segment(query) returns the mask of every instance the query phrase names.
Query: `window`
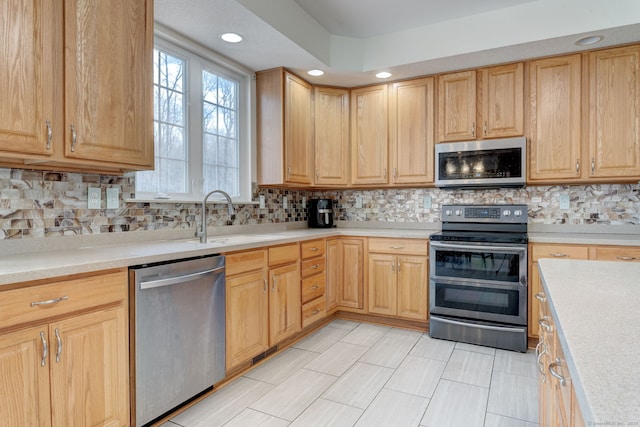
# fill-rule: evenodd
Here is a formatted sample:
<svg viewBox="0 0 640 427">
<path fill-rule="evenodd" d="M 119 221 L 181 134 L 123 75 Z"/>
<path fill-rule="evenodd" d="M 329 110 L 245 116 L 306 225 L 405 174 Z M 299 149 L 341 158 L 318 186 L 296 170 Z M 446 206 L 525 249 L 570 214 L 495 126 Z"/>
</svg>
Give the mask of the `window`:
<svg viewBox="0 0 640 427">
<path fill-rule="evenodd" d="M 249 201 L 251 197 L 250 142 L 248 127 L 248 102 L 243 94 L 248 93 L 248 78 L 191 52 L 157 38 L 153 58 L 155 170 L 136 172 L 136 199 L 156 198 L 160 192 L 167 194 L 171 200 L 200 200 L 205 193 L 215 189 L 226 191 L 235 201 Z"/>
</svg>

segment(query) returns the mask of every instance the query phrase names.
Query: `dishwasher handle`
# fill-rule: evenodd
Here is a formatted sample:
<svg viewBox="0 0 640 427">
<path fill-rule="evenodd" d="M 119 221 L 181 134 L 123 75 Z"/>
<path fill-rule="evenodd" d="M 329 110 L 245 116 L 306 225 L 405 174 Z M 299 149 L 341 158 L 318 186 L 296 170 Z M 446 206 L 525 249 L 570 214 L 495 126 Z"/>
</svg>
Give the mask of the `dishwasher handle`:
<svg viewBox="0 0 640 427">
<path fill-rule="evenodd" d="M 199 277 L 204 276 L 218 272 L 224 272 L 225 268 L 224 266 L 220 266 L 215 268 L 184 275 L 177 276 L 169 278 L 147 281 L 141 281 L 139 284 L 141 290 L 146 289 L 154 288 L 182 283 L 186 280 L 188 280 Z"/>
</svg>

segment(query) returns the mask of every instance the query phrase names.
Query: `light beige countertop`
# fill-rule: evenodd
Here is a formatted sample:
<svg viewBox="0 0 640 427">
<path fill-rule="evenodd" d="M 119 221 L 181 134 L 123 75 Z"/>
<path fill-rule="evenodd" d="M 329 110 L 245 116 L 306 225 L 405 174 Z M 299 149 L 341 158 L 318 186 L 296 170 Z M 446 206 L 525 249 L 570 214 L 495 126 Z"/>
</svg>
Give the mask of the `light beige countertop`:
<svg viewBox="0 0 640 427">
<path fill-rule="evenodd" d="M 388 237 L 399 238 L 421 238 L 426 239 L 436 230 L 411 228 L 406 229 L 360 228 L 352 228 L 310 229 L 306 228 L 284 229 L 257 227 L 237 228 L 234 234 L 209 233 L 209 243 L 203 244 L 191 236 L 194 231 L 161 233 L 143 232 L 122 233 L 118 236 L 108 236 L 82 239 L 84 237 L 31 239 L 33 242 L 17 242 L 13 251 L 9 242 L 4 242 L 0 248 L 0 286 L 9 284 L 124 267 L 255 248 L 336 236 Z M 47 243 L 48 248 L 29 251 L 29 243 Z M 155 240 L 141 241 L 135 240 L 151 237 Z"/>
<path fill-rule="evenodd" d="M 550 309 L 555 320 L 559 339 L 566 358 L 568 367 L 576 392 L 578 402 L 587 425 L 639 425 L 640 417 L 640 338 L 640 263 L 547 259 L 540 259 L 539 266 L 543 286 L 550 305 Z"/>
</svg>

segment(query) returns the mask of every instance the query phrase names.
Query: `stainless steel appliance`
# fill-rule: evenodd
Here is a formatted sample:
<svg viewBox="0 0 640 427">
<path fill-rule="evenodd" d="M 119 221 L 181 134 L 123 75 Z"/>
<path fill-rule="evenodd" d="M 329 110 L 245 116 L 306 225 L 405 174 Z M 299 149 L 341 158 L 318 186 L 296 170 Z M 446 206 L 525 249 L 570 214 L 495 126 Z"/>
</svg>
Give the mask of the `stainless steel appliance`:
<svg viewBox="0 0 640 427">
<path fill-rule="evenodd" d="M 524 187 L 526 182 L 526 137 L 447 143 L 436 144 L 435 151 L 435 186 L 440 187 L 448 187 L 459 188 Z"/>
<path fill-rule="evenodd" d="M 429 305 L 430 309 L 430 336 L 434 337 L 524 352 L 527 348 L 527 205 L 443 205 L 442 210 L 442 231 L 431 236 L 430 251 Z"/>
<path fill-rule="evenodd" d="M 334 214 L 333 209 L 333 201 L 330 199 L 310 199 L 308 203 L 308 224 L 310 228 L 329 228 L 333 227 Z"/>
<path fill-rule="evenodd" d="M 225 376 L 225 256 L 210 256 L 166 263 L 144 265 L 130 268 L 130 280 L 134 297 L 131 304 L 135 333 L 132 337 L 132 351 L 135 355 L 135 404 L 136 426 L 145 425 L 204 391 L 209 389 Z"/>
</svg>

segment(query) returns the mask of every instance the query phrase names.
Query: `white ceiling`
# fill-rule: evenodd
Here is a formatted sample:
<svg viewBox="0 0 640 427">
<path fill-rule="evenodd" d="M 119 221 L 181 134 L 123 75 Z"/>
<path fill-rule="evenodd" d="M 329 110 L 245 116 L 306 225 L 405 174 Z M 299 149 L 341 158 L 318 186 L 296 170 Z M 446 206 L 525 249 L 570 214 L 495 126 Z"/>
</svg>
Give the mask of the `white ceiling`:
<svg viewBox="0 0 640 427">
<path fill-rule="evenodd" d="M 586 49 L 574 45 L 574 41 L 582 35 L 599 33 L 606 37 L 597 47 L 640 41 L 640 0 L 393 0 L 238 0 L 155 0 L 155 16 L 156 22 L 229 58 L 251 71 L 285 66 L 315 84 L 355 86 L 379 82 L 374 75 L 380 70 L 391 71 L 393 80 Z M 241 33 L 245 39 L 242 43 L 231 45 L 221 41 L 218 35 L 230 31 Z M 306 75 L 306 70 L 318 67 L 326 72 L 325 76 L 314 78 Z"/>
</svg>

